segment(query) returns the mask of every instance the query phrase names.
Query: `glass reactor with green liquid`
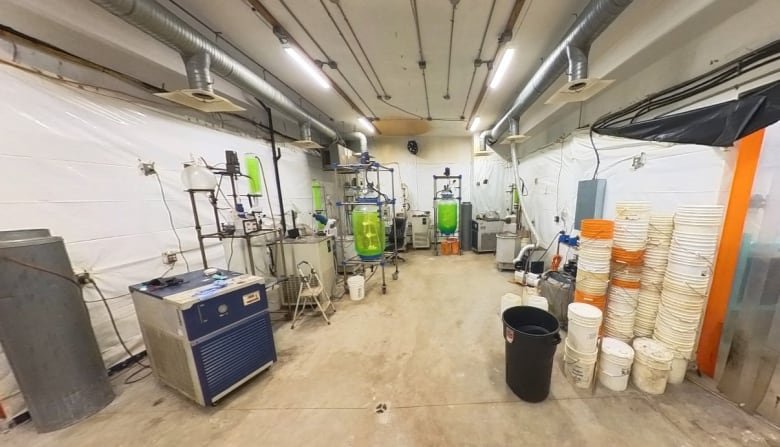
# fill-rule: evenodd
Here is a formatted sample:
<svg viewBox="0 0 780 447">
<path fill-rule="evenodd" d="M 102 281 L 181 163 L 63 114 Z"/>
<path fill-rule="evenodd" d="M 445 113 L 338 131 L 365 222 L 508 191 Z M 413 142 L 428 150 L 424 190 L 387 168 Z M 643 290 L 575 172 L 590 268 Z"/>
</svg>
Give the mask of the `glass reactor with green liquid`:
<svg viewBox="0 0 780 447">
<path fill-rule="evenodd" d="M 452 191 L 444 189 L 441 193 L 441 197 L 438 201 L 437 206 L 437 228 L 442 235 L 448 236 L 454 234 L 458 225 L 458 202 L 454 197 Z"/>
<path fill-rule="evenodd" d="M 359 197 L 356 201 L 360 203 L 355 206 L 352 212 L 352 226 L 356 252 L 362 260 L 377 260 L 383 255 L 385 247 L 385 233 L 384 222 L 379 214 L 378 197 Z"/>
</svg>

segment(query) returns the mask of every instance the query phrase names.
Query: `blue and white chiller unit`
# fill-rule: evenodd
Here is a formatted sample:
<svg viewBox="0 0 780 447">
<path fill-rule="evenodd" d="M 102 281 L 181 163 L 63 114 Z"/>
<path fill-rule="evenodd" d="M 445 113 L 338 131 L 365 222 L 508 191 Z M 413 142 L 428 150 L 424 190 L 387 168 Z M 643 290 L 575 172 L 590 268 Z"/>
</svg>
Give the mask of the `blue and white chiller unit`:
<svg viewBox="0 0 780 447">
<path fill-rule="evenodd" d="M 220 399 L 273 364 L 277 359 L 268 307 L 268 301 L 263 278 L 224 270 L 214 275 L 207 275 L 202 270 L 129 286 L 153 372 L 159 380 L 202 405 L 213 405 Z"/>
</svg>

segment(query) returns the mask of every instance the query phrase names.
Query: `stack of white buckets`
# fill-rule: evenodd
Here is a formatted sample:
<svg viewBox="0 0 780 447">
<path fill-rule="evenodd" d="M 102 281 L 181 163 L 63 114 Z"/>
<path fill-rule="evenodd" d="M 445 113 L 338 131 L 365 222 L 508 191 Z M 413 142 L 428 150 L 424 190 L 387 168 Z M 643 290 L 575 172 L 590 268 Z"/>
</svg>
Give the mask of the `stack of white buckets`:
<svg viewBox="0 0 780 447">
<path fill-rule="evenodd" d="M 564 373 L 578 388 L 591 388 L 596 362 L 598 355 L 598 337 L 602 319 L 602 311 L 595 306 L 585 303 L 576 302 L 568 305 L 567 311 L 568 321 L 568 329 L 564 354 Z"/>
<path fill-rule="evenodd" d="M 595 306 L 585 303 L 575 303 L 568 305 L 568 335 L 565 343 L 564 360 L 564 372 L 568 379 L 576 386 L 580 388 L 588 388 L 592 386 L 597 359 L 599 355 L 598 336 L 602 320 L 602 312 Z M 634 350 L 626 343 L 614 338 L 606 337 L 601 340 L 598 374 L 599 382 L 607 388 L 616 391 L 624 391 L 627 387 L 632 364 L 634 360 Z"/>
<path fill-rule="evenodd" d="M 634 337 L 651 337 L 654 331 L 664 278 L 666 270 L 673 229 L 673 215 L 652 214 L 650 218 L 647 242 L 641 276 L 634 328 Z"/>
<path fill-rule="evenodd" d="M 605 333 L 608 337 L 612 337 L 628 343 L 634 336 L 634 327 L 642 269 L 641 261 L 647 242 L 651 206 L 650 202 L 617 202 L 616 207 L 616 215 L 614 223 L 612 278 L 608 296 L 605 321 Z"/>
<path fill-rule="evenodd" d="M 697 336 L 708 292 L 714 258 L 717 247 L 723 210 L 723 206 L 683 206 L 678 209 L 674 217 L 674 229 L 653 338 L 661 342 L 675 354 L 668 383 L 681 383 L 684 379 L 687 363 L 692 357 L 697 340 Z"/>
</svg>

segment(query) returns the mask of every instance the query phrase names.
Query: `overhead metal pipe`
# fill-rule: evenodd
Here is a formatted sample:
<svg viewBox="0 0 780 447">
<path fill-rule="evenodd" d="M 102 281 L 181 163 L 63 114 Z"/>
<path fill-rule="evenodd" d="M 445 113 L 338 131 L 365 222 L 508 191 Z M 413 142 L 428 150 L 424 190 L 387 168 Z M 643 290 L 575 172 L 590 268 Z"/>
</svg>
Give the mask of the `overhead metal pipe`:
<svg viewBox="0 0 780 447">
<path fill-rule="evenodd" d="M 140 29 L 178 52 L 186 59 L 199 54 L 208 55 L 211 71 L 266 103 L 270 107 L 288 115 L 299 122 L 308 122 L 316 129 L 327 137 L 334 141 L 339 139 L 339 134 L 332 128 L 312 116 L 250 69 L 236 60 L 177 16 L 153 0 L 90 0 L 96 4 Z M 204 78 L 200 76 L 196 82 L 201 83 Z"/>
<path fill-rule="evenodd" d="M 519 174 L 517 151 L 517 144 L 513 139 L 510 145 L 511 160 L 514 177 L 521 209 L 521 214 L 532 236 L 534 243 L 539 244 L 540 240 L 538 233 L 526 210 L 527 210 L 523 197 L 522 190 L 522 180 Z M 512 119 L 510 123 L 510 132 L 511 136 L 518 136 L 519 123 L 516 119 Z M 522 256 L 518 254 L 518 260 Z"/>
<path fill-rule="evenodd" d="M 586 56 L 587 51 L 598 36 L 631 4 L 633 0 L 592 0 L 585 8 L 569 29 L 560 43 L 545 59 L 541 66 L 526 84 L 509 109 L 491 129 L 488 138 L 492 141 L 497 141 L 506 130 L 512 118 L 519 118 L 558 78 L 567 68 L 569 61 L 567 49 L 571 47 L 581 50 Z M 587 61 L 584 67 L 587 70 Z M 583 68 L 580 64 L 578 69 Z"/>
<path fill-rule="evenodd" d="M 367 136 L 361 132 L 353 132 L 344 136 L 348 139 L 356 140 L 359 142 L 360 148 L 361 153 L 368 153 L 368 147 Z"/>
</svg>

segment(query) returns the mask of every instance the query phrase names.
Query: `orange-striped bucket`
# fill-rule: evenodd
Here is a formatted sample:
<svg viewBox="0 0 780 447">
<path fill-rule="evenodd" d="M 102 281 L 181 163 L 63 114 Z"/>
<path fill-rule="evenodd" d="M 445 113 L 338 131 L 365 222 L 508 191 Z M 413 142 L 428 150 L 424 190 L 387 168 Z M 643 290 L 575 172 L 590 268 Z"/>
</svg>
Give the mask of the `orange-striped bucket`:
<svg viewBox="0 0 780 447">
<path fill-rule="evenodd" d="M 606 306 L 606 295 L 595 295 L 586 293 L 579 290 L 575 290 L 574 302 L 579 302 L 586 303 L 596 307 L 603 311 Z"/>
<path fill-rule="evenodd" d="M 640 281 L 632 281 L 617 279 L 613 278 L 610 282 L 611 287 L 621 287 L 627 289 L 639 289 L 641 285 L 640 286 Z"/>
<path fill-rule="evenodd" d="M 581 229 L 580 234 L 583 238 L 596 239 L 612 239 L 614 232 L 614 222 L 610 220 L 600 219 L 583 219 L 581 222 Z"/>
<path fill-rule="evenodd" d="M 616 247 L 613 246 L 612 251 L 612 261 L 629 265 L 635 266 L 639 266 L 643 265 L 644 261 L 644 250 L 631 251 Z"/>
</svg>

